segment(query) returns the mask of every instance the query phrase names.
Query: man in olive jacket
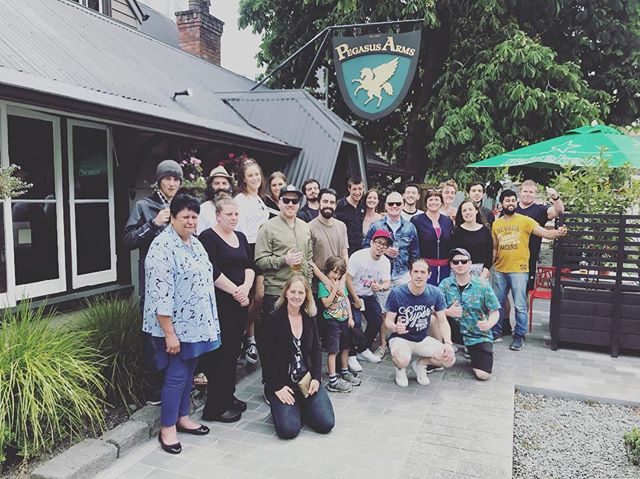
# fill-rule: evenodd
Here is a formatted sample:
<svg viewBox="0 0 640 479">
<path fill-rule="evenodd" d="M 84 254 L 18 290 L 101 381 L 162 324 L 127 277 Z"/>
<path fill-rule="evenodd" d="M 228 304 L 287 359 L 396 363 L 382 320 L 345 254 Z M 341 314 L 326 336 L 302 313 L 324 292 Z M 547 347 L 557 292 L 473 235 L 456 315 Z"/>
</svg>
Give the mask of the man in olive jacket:
<svg viewBox="0 0 640 479">
<path fill-rule="evenodd" d="M 293 184 L 282 188 L 280 192 L 279 202 L 280 214 L 263 224 L 257 234 L 255 253 L 255 264 L 264 274 L 265 295 L 263 305 L 263 314 L 271 313 L 274 304 L 286 282 L 294 271 L 304 275 L 310 286 L 313 274 L 312 263 L 313 251 L 309 227 L 307 223 L 296 217 L 303 194 Z"/>
</svg>

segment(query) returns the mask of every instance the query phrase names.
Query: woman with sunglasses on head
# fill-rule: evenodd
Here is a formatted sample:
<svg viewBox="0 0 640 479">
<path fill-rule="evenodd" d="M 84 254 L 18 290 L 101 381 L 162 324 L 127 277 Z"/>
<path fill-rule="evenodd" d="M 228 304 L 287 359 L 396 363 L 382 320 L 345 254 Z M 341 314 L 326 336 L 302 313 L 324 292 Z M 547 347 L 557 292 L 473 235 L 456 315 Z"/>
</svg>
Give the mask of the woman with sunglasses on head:
<svg viewBox="0 0 640 479">
<path fill-rule="evenodd" d="M 450 216 L 440 213 L 444 201 L 440 189 L 431 188 L 426 191 L 425 202 L 425 212 L 412 217 L 411 221 L 417 229 L 420 254 L 427 262 L 430 272 L 428 283 L 437 286 L 442 280 L 450 275 L 450 268 L 448 260 L 448 253 L 451 248 L 451 240 L 454 224 Z"/>
<path fill-rule="evenodd" d="M 263 198 L 266 205 L 269 208 L 270 218 L 277 216 L 280 211 L 278 203 L 281 188 L 287 185 L 287 179 L 285 174 L 280 171 L 274 171 L 269 177 L 267 183 L 267 191 Z"/>
<path fill-rule="evenodd" d="M 364 217 L 363 222 L 363 236 L 367 234 L 372 223 L 379 220 L 384 217 L 378 212 L 379 202 L 379 195 L 376 189 L 370 189 L 364 197 L 365 207 L 366 208 Z"/>
<path fill-rule="evenodd" d="M 247 158 L 240 165 L 237 172 L 239 193 L 234 198 L 238 207 L 238 219 L 236 230 L 244 234 L 251 250 L 251 258 L 255 258 L 255 246 L 258 230 L 269 218 L 269 211 L 261 197 L 264 189 L 264 176 L 261 168 L 254 159 Z M 246 332 L 247 338 L 247 348 L 245 354 L 246 361 L 251 364 L 257 364 L 258 354 L 255 337 L 255 320 L 261 310 L 264 296 L 264 277 L 260 271 L 256 269 L 256 274 L 252 301 L 249 308 Z"/>
<path fill-rule="evenodd" d="M 470 253 L 472 264 L 470 273 L 484 280 L 488 280 L 490 275 L 490 270 L 493 263 L 493 240 L 491 232 L 487 226 L 483 224 L 481 213 L 475 203 L 471 200 L 464 200 L 458 208 L 451 244 L 451 248 L 462 248 Z"/>
</svg>

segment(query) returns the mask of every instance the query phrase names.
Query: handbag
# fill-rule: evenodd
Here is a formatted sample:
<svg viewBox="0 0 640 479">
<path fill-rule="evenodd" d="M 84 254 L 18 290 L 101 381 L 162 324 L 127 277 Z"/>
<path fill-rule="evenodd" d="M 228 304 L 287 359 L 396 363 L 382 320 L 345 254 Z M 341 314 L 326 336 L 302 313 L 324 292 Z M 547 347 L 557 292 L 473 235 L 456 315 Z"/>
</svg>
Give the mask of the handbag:
<svg viewBox="0 0 640 479">
<path fill-rule="evenodd" d="M 299 382 L 297 383 L 300 390 L 304 398 L 307 398 L 309 395 L 309 391 L 310 385 L 312 378 L 310 372 L 307 372 Z"/>
</svg>

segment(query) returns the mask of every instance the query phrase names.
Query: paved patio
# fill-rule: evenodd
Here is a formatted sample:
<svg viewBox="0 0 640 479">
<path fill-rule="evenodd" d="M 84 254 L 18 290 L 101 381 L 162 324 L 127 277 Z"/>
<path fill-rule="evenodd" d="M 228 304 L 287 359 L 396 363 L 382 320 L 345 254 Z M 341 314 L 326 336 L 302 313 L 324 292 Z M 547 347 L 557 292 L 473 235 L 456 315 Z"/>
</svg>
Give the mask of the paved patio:
<svg viewBox="0 0 640 479">
<path fill-rule="evenodd" d="M 394 370 L 389 358 L 377 365 L 364 364 L 363 383 L 350 394 L 331 394 L 336 415 L 336 427 L 331 434 L 324 436 L 303 430 L 298 438 L 291 441 L 280 440 L 275 435 L 267 407 L 262 400 L 260 375 L 254 372 L 239 384 L 237 396 L 249 402 L 249 408 L 240 422 L 229 425 L 211 423 L 211 435 L 203 437 L 180 435 L 185 449 L 178 457 L 162 452 L 155 438 L 135 449 L 100 475 L 99 479 L 185 478 L 248 479 L 271 477 L 280 479 L 361 478 L 373 479 L 414 478 L 512 478 L 513 397 L 515 388 L 562 391 L 568 396 L 575 394 L 616 401 L 640 401 L 640 357 L 624 355 L 614 359 L 607 353 L 564 348 L 554 352 L 545 344 L 544 337 L 547 332 L 548 304 L 538 300 L 535 306 L 534 333 L 528 336 L 525 349 L 519 352 L 508 351 L 508 341 L 495 345 L 494 375 L 487 383 L 473 380 L 469 362 L 459 354 L 456 365 L 449 371 L 432 373 L 430 386 L 418 386 L 411 371 L 409 388 L 400 388 L 393 382 Z"/>
</svg>

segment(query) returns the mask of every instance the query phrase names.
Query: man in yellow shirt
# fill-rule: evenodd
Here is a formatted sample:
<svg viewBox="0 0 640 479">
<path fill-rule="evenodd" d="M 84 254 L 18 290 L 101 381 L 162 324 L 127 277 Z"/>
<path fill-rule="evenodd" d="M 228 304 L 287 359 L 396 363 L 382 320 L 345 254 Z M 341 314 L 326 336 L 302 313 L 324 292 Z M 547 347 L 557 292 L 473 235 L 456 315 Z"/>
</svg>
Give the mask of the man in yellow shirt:
<svg viewBox="0 0 640 479">
<path fill-rule="evenodd" d="M 494 290 L 502 308 L 499 321 L 492 329 L 494 338 L 501 338 L 504 307 L 504 303 L 510 290 L 512 292 L 514 303 L 516 319 L 513 340 L 510 346 L 511 350 L 518 351 L 523 348 L 525 335 L 527 331 L 528 305 L 527 300 L 527 285 L 529 270 L 529 239 L 532 234 L 540 237 L 554 240 L 567 234 L 565 226 L 552 230 L 548 230 L 541 226 L 532 218 L 516 213 L 517 201 L 517 194 L 512 190 L 502 190 L 500 197 L 500 202 L 502 206 L 503 216 L 495 220 L 492 226 L 494 262 Z"/>
</svg>

